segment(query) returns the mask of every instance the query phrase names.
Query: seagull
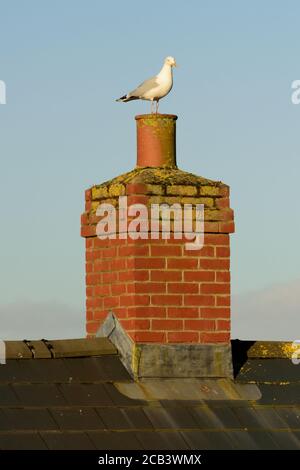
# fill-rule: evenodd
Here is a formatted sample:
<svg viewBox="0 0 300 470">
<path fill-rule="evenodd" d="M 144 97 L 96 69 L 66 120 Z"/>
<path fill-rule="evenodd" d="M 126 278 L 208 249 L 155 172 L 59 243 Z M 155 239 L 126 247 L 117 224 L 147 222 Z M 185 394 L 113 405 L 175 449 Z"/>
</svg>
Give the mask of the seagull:
<svg viewBox="0 0 300 470">
<path fill-rule="evenodd" d="M 173 81 L 172 68 L 177 66 L 176 62 L 174 58 L 168 55 L 164 61 L 163 67 L 159 73 L 155 76 L 147 80 L 140 84 L 137 88 L 116 100 L 122 102 L 126 102 L 139 99 L 151 101 L 151 113 L 153 113 L 153 102 L 156 101 L 156 115 L 158 112 L 159 100 L 167 95 L 171 90 L 173 85 Z"/>
</svg>

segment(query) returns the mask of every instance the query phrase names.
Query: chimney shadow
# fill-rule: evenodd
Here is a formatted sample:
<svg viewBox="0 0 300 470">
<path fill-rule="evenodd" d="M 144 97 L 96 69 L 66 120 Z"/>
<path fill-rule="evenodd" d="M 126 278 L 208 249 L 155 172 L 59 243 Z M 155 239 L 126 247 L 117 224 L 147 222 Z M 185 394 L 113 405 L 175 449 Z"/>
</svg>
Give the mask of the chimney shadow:
<svg viewBox="0 0 300 470">
<path fill-rule="evenodd" d="M 247 362 L 248 358 L 248 350 L 254 345 L 256 341 L 246 341 L 235 339 L 236 340 L 231 340 L 232 356 L 234 378 L 236 378 L 244 364 Z"/>
</svg>

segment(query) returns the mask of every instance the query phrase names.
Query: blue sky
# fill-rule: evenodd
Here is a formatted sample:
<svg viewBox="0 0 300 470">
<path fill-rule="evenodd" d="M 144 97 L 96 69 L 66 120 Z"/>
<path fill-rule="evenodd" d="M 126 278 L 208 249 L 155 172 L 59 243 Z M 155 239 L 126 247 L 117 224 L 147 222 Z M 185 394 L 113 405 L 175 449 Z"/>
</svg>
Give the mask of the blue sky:
<svg viewBox="0 0 300 470">
<path fill-rule="evenodd" d="M 135 166 L 135 128 L 134 115 L 150 111 L 148 102 L 115 103 L 116 98 L 159 70 L 165 55 L 173 55 L 179 64 L 172 93 L 161 103 L 160 112 L 178 114 L 178 163 L 181 168 L 209 178 L 223 181 L 231 186 L 231 203 L 236 215 L 236 234 L 232 236 L 233 336 L 272 339 L 297 339 L 300 334 L 299 308 L 300 304 L 299 246 L 300 222 L 298 203 L 300 106 L 291 103 L 291 82 L 300 78 L 299 53 L 299 2 L 196 1 L 182 2 L 152 0 L 150 9 L 137 1 L 73 1 L 0 0 L 0 79 L 7 84 L 7 105 L 0 105 L 0 206 L 2 223 L 0 253 L 0 319 L 3 337 L 46 336 L 67 337 L 84 335 L 84 242 L 79 235 L 79 218 L 83 209 L 84 189 L 129 170 Z M 264 330 L 259 323 L 262 313 L 268 321 Z M 249 297 L 253 306 L 249 312 Z"/>
</svg>

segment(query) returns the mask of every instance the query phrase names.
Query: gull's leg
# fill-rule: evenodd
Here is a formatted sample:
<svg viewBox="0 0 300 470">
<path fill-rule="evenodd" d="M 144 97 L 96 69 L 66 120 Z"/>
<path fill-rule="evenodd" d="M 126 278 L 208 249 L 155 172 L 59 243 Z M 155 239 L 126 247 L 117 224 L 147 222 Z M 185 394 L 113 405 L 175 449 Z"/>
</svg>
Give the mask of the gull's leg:
<svg viewBox="0 0 300 470">
<path fill-rule="evenodd" d="M 153 100 L 151 100 L 151 114 L 153 114 Z"/>
<path fill-rule="evenodd" d="M 159 100 L 157 100 L 157 104 L 156 113 L 158 113 L 159 107 Z"/>
</svg>

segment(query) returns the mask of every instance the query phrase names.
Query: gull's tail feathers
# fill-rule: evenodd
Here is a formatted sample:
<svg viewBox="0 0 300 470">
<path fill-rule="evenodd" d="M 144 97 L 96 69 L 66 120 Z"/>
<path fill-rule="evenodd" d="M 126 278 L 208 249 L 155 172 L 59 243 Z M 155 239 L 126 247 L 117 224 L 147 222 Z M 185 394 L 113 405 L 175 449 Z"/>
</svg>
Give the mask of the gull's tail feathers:
<svg viewBox="0 0 300 470">
<path fill-rule="evenodd" d="M 118 102 L 126 102 L 139 99 L 138 97 L 125 95 L 116 100 Z"/>
</svg>

